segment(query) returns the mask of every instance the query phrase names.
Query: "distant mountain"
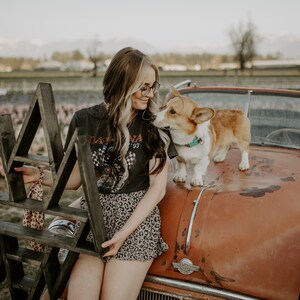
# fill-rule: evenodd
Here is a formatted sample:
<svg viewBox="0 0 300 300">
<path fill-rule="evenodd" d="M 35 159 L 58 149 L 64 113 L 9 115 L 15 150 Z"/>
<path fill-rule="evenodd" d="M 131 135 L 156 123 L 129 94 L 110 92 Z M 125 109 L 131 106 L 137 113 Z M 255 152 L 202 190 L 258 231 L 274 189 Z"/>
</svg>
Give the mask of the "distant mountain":
<svg viewBox="0 0 300 300">
<path fill-rule="evenodd" d="M 287 59 L 300 58 L 300 37 L 296 37 L 292 35 L 284 34 L 279 35 L 275 35 L 261 36 L 260 40 L 257 44 L 257 53 L 261 55 L 273 54 L 280 53 L 283 57 Z M 177 51 L 183 53 L 200 53 L 207 52 L 205 53 L 224 54 L 232 54 L 232 49 L 230 43 L 217 43 L 213 44 L 197 43 L 190 45 L 178 45 Z"/>
<path fill-rule="evenodd" d="M 293 35 L 285 34 L 279 34 L 275 35 L 261 36 L 261 42 L 258 44 L 257 51 L 260 54 L 275 54 L 276 52 L 281 53 L 284 57 L 285 58 L 300 58 L 300 38 Z"/>
<path fill-rule="evenodd" d="M 201 43 L 195 43 L 190 45 L 182 44 L 178 45 L 176 49 L 176 52 L 187 54 L 196 53 L 205 53 L 220 54 L 218 55 L 224 54 L 228 54 L 231 52 L 230 47 L 230 45 L 226 43 L 211 44 Z M 165 52 L 172 51 L 174 51 L 174 49 L 166 49 Z"/>
<path fill-rule="evenodd" d="M 14 41 L 6 39 L 0 37 L 0 57 L 17 57 L 48 58 L 56 51 L 67 52 L 79 49 L 85 56 L 93 44 L 93 41 L 89 39 L 83 39 L 71 41 L 60 41 L 48 43 L 43 43 L 35 41 Z M 125 39 L 113 39 L 101 41 L 100 50 L 106 53 L 114 53 L 123 47 L 128 46 L 135 47 L 149 54 L 163 52 L 194 53 L 203 53 L 203 52 L 219 54 L 231 54 L 232 52 L 229 42 L 227 43 L 212 44 L 198 43 L 188 45 L 186 44 L 177 45 L 176 49 L 169 48 L 167 49 L 158 49 L 145 42 L 134 39 Z M 263 55 L 281 53 L 284 58 L 300 58 L 300 37 L 297 37 L 289 35 L 275 35 L 271 36 L 263 36 L 257 46 L 257 52 Z"/>
<path fill-rule="evenodd" d="M 44 58 L 50 58 L 54 51 L 69 52 L 75 50 L 80 50 L 85 56 L 88 52 L 88 50 L 92 48 L 94 41 L 87 39 L 83 39 L 71 41 L 60 41 L 42 44 L 44 43 L 33 41 L 13 41 L 5 39 L 0 37 L 0 57 L 21 57 Z M 100 43 L 99 48 L 101 52 L 110 53 L 114 53 L 120 49 L 127 46 L 131 46 L 139 49 L 148 53 L 154 53 L 159 51 L 148 44 L 144 42 L 132 39 L 111 39 L 101 42 Z"/>
</svg>

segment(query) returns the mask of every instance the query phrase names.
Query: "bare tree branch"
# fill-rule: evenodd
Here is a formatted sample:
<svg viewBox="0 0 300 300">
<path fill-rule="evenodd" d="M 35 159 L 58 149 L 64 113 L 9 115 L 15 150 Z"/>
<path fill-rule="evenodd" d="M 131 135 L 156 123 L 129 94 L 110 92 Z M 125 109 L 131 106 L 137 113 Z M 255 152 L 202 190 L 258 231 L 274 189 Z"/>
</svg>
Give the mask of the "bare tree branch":
<svg viewBox="0 0 300 300">
<path fill-rule="evenodd" d="M 89 59 L 93 64 L 94 66 L 92 72 L 93 70 L 92 76 L 95 77 L 97 76 L 98 63 L 101 57 L 100 52 L 100 48 L 101 42 L 97 39 L 99 38 L 95 37 L 92 43 L 90 49 L 89 47 L 87 51 Z"/>
<path fill-rule="evenodd" d="M 235 57 L 240 65 L 240 70 L 244 70 L 247 62 L 252 63 L 253 59 L 256 54 L 256 45 L 259 40 L 259 38 L 256 33 L 256 29 L 252 22 L 249 20 L 245 27 L 244 23 L 239 24 L 238 28 L 232 28 L 229 33 L 230 39 L 231 39 L 231 43 L 235 53 Z"/>
</svg>

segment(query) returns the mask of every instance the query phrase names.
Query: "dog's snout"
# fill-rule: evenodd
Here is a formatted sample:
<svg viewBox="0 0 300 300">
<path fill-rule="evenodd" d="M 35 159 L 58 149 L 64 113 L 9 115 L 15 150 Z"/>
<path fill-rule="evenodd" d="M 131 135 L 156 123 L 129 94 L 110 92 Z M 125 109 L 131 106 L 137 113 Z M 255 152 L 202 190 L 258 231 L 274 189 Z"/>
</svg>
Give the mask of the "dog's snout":
<svg viewBox="0 0 300 300">
<path fill-rule="evenodd" d="M 156 124 L 157 122 L 161 122 L 163 118 L 163 116 L 162 112 L 158 112 L 153 116 L 155 116 L 155 120 Z"/>
</svg>

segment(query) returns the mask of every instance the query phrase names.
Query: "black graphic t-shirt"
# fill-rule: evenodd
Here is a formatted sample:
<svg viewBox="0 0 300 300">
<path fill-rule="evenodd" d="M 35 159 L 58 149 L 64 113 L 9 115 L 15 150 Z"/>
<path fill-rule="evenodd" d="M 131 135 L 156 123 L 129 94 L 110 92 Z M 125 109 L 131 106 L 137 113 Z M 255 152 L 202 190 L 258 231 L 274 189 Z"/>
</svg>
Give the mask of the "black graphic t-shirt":
<svg viewBox="0 0 300 300">
<path fill-rule="evenodd" d="M 119 183 L 124 171 L 124 170 L 118 157 L 112 161 L 111 154 L 113 147 L 113 143 L 108 143 L 108 125 L 106 107 L 104 103 L 98 105 L 83 109 L 75 113 L 71 121 L 66 141 L 67 146 L 77 126 L 78 127 L 83 127 L 86 131 L 88 135 L 92 153 L 92 158 L 95 170 L 99 192 L 104 193 L 128 193 L 149 188 L 149 160 L 153 157 L 154 153 L 147 153 L 142 144 L 143 139 L 142 132 L 143 125 L 142 114 L 141 110 L 134 120 L 133 124 L 129 127 L 130 139 L 129 149 L 126 156 L 126 161 L 128 166 L 129 174 L 128 179 L 121 187 Z M 174 146 L 171 142 L 168 153 L 170 158 L 178 155 Z"/>
</svg>

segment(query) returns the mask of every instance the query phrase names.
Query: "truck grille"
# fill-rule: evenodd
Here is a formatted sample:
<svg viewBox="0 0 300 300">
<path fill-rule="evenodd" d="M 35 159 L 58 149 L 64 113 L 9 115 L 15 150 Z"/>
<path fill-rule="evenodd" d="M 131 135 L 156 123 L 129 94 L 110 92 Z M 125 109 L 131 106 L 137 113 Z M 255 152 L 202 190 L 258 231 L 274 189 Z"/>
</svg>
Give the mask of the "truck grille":
<svg viewBox="0 0 300 300">
<path fill-rule="evenodd" d="M 181 300 L 184 298 L 175 296 L 169 294 L 158 292 L 156 292 L 149 290 L 142 289 L 140 292 L 139 296 L 138 296 L 137 300 Z"/>
</svg>

